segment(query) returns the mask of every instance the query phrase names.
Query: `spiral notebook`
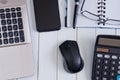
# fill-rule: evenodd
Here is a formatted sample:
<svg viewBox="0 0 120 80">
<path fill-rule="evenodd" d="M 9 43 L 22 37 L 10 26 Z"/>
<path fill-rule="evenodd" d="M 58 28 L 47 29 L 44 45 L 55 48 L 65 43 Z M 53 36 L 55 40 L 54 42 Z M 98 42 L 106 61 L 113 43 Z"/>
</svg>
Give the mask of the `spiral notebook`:
<svg viewBox="0 0 120 80">
<path fill-rule="evenodd" d="M 119 10 L 120 6 L 120 0 L 85 0 L 85 1 L 83 0 L 79 5 L 79 9 L 76 21 L 76 27 L 100 27 L 115 28 L 120 28 L 120 8 Z M 80 14 L 83 12 L 84 12 L 84 14 Z M 82 6 L 82 11 L 81 9 Z M 95 15 L 92 15 L 93 14 Z M 96 19 L 97 18 L 99 19 Z"/>
</svg>

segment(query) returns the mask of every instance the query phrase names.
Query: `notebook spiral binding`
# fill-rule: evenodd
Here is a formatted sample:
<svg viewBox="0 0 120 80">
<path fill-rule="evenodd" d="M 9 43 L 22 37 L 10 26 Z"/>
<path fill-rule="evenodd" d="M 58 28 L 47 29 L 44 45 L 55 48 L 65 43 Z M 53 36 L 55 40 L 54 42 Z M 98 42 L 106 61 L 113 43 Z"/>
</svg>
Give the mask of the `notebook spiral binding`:
<svg viewBox="0 0 120 80">
<path fill-rule="evenodd" d="M 105 12 L 106 6 L 104 5 L 106 5 L 105 1 L 107 0 L 98 0 L 98 12 L 99 20 L 98 25 L 103 24 L 101 25 L 105 25 L 105 19 L 106 15 L 105 17 L 106 10 Z"/>
</svg>

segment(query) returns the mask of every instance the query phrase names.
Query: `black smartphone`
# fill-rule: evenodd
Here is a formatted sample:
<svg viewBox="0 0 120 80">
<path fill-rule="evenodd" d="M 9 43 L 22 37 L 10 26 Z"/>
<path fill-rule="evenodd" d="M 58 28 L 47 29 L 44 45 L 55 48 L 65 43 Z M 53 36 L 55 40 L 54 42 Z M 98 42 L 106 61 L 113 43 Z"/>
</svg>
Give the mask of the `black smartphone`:
<svg viewBox="0 0 120 80">
<path fill-rule="evenodd" d="M 93 62 L 92 76 L 92 80 L 120 80 L 120 36 L 110 35 L 98 35 L 95 46 L 95 48 Z"/>
<path fill-rule="evenodd" d="M 60 16 L 59 11 L 58 0 L 33 0 L 34 6 L 35 15 L 36 25 L 37 31 L 40 32 L 50 31 L 59 30 L 61 26 Z"/>
</svg>

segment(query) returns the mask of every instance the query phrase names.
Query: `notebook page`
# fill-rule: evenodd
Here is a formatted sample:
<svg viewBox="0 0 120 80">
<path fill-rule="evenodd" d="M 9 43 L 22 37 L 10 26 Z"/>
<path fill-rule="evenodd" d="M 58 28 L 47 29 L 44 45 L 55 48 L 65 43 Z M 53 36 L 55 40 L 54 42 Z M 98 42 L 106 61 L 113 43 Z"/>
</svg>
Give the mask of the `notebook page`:
<svg viewBox="0 0 120 80">
<path fill-rule="evenodd" d="M 106 17 L 109 18 L 116 19 L 120 20 L 120 0 L 106 0 Z"/>
<path fill-rule="evenodd" d="M 76 21 L 76 27 L 96 27 L 101 26 L 97 24 L 99 23 L 96 21 L 94 21 L 82 16 L 80 13 L 80 10 L 82 3 L 80 3 L 79 10 Z M 97 6 L 98 8 L 98 0 L 85 0 L 84 7 L 83 5 L 83 10 L 86 10 L 97 15 L 98 15 L 98 11 L 97 13 L 98 9 Z M 83 1 L 82 0 L 82 2 L 83 2 Z"/>
<path fill-rule="evenodd" d="M 120 0 L 106 0 L 106 7 L 105 5 L 106 9 L 105 18 L 113 19 L 120 20 Z M 118 26 L 116 23 L 116 25 L 105 25 L 105 27 L 119 28 L 120 28 L 120 21 Z M 112 22 L 110 23 L 112 24 Z"/>
</svg>

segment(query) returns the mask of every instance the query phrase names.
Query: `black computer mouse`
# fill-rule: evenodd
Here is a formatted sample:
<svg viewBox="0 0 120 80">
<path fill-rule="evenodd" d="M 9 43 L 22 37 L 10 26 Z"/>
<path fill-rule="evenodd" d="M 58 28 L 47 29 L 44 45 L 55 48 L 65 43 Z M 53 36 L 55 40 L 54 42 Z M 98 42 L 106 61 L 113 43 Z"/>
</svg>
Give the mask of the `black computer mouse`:
<svg viewBox="0 0 120 80">
<path fill-rule="evenodd" d="M 64 67 L 66 71 L 72 73 L 76 73 L 82 70 L 84 65 L 84 63 L 82 57 L 80 55 L 79 49 L 78 45 L 76 41 L 68 40 L 64 42 L 59 46 L 61 52 L 64 59 Z"/>
</svg>

